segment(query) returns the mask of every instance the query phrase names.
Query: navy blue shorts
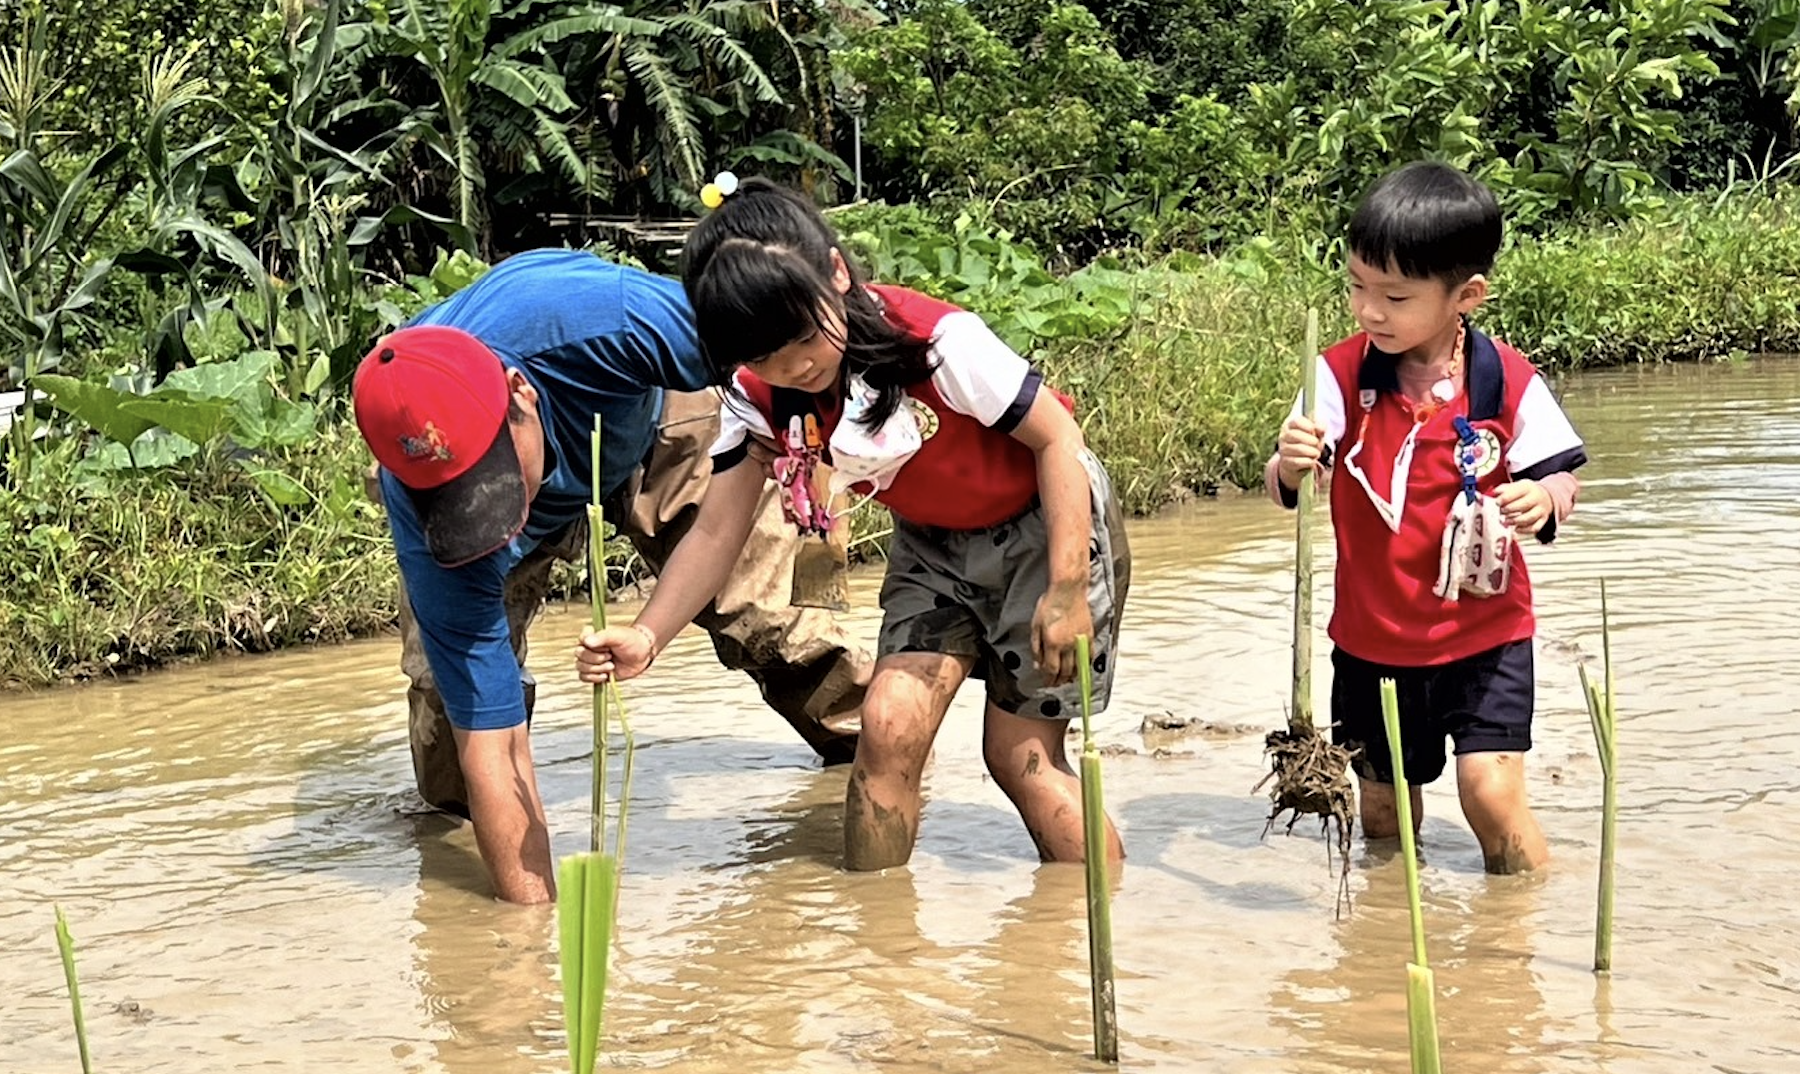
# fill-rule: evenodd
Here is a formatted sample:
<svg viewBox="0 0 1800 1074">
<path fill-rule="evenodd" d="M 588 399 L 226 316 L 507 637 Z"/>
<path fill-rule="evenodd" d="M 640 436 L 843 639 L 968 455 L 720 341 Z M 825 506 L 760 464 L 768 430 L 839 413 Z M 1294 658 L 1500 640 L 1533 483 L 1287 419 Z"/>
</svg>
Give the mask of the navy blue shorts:
<svg viewBox="0 0 1800 1074">
<path fill-rule="evenodd" d="M 1524 752 L 1530 750 L 1535 693 L 1533 642 L 1524 638 L 1443 666 L 1397 667 L 1368 662 L 1334 647 L 1331 705 L 1334 743 L 1363 750 L 1355 766 L 1361 778 L 1392 785 L 1394 774 L 1381 708 L 1380 679 L 1395 679 L 1403 741 L 1405 773 L 1410 784 L 1419 785 L 1437 780 L 1446 766 L 1445 739 L 1452 740 L 1456 755 L 1485 752 Z"/>
</svg>

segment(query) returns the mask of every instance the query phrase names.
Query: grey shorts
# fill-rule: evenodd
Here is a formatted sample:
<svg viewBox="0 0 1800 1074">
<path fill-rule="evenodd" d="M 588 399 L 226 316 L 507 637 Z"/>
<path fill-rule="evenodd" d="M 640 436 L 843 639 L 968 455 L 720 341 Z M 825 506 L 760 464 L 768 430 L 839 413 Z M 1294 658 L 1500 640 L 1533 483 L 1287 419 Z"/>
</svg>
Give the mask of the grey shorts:
<svg viewBox="0 0 1800 1074">
<path fill-rule="evenodd" d="M 881 597 L 884 614 L 877 651 L 881 657 L 908 652 L 929 652 L 974 658 L 972 677 L 985 680 L 988 701 L 1005 712 L 1048 719 L 1080 717 L 1080 684 L 1051 688 L 1032 658 L 1031 627 L 1037 604 L 1048 585 L 1048 541 L 1043 508 L 1036 504 L 1014 519 L 981 530 L 952 530 L 896 520 Z M 1091 643 L 1094 712 L 1107 706 L 1114 672 L 1120 613 L 1129 584 L 1130 558 L 1121 512 L 1108 476 L 1096 457 L 1083 450 L 1082 460 L 1089 476 L 1092 531 L 1088 598 L 1095 631 Z"/>
</svg>

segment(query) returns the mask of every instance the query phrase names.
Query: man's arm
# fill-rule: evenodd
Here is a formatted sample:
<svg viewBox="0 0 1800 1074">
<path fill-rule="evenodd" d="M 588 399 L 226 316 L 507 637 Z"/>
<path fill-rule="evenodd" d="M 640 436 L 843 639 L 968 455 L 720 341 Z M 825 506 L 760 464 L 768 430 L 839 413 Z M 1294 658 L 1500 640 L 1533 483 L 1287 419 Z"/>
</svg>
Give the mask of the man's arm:
<svg viewBox="0 0 1800 1074">
<path fill-rule="evenodd" d="M 450 721 L 469 798 L 468 805 L 479 849 L 494 881 L 499 899 L 530 904 L 554 898 L 554 882 L 546 820 L 535 780 L 527 731 L 524 693 L 505 605 L 505 583 L 511 560 L 503 551 L 456 569 L 446 569 L 431 559 L 405 493 L 390 486 L 384 489 L 399 562 L 425 654 Z"/>
<path fill-rule="evenodd" d="M 513 903 L 543 903 L 555 898 L 547 822 L 535 778 L 526 723 L 503 729 L 474 731 L 454 728 L 455 739 L 469 797 L 468 805 L 479 851 L 491 874 L 498 898 Z"/>
</svg>

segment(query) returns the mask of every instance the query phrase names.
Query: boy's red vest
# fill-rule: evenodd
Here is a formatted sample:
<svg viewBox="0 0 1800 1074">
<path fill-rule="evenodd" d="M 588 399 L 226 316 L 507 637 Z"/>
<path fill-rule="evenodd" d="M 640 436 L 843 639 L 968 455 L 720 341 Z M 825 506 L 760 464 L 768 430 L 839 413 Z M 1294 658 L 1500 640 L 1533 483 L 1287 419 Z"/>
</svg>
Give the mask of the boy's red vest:
<svg viewBox="0 0 1800 1074">
<path fill-rule="evenodd" d="M 1435 595 L 1442 539 L 1453 498 L 1462 490 L 1454 417 L 1464 415 L 1498 459 L 1477 485 L 1486 494 L 1512 479 L 1506 463 L 1521 400 L 1536 371 L 1527 359 L 1513 348 L 1471 329 L 1467 333 L 1466 391 L 1429 419 L 1418 430 L 1398 532 L 1391 530 L 1344 462 L 1361 435 L 1363 447 L 1355 462 L 1375 489 L 1386 495 L 1400 445 L 1415 423 L 1412 412 L 1399 392 L 1393 357 L 1370 351 L 1362 333 L 1334 345 L 1323 354 L 1345 401 L 1345 435 L 1334 451 L 1330 504 L 1336 535 L 1336 598 L 1328 635 L 1346 653 L 1373 662 L 1398 666 L 1426 666 L 1456 661 L 1535 633 L 1530 582 L 1522 554 L 1515 542 L 1510 583 L 1504 594 L 1447 601 Z"/>
</svg>

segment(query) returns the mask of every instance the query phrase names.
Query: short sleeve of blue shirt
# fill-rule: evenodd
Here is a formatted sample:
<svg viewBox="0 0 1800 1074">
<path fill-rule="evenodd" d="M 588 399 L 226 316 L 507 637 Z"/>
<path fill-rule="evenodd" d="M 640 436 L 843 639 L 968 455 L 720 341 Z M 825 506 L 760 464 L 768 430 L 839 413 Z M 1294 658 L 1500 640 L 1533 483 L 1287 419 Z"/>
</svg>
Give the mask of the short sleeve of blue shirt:
<svg viewBox="0 0 1800 1074">
<path fill-rule="evenodd" d="M 402 576 L 420 637 L 449 721 L 455 727 L 467 730 L 503 729 L 524 723 L 526 716 L 520 666 L 513 652 L 504 599 L 506 575 L 522 556 L 518 541 L 474 562 L 451 570 L 440 566 L 431 556 L 408 492 L 390 473 L 381 472 L 383 497 Z"/>
</svg>

